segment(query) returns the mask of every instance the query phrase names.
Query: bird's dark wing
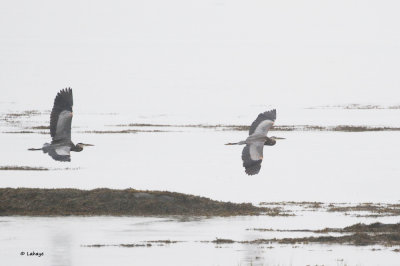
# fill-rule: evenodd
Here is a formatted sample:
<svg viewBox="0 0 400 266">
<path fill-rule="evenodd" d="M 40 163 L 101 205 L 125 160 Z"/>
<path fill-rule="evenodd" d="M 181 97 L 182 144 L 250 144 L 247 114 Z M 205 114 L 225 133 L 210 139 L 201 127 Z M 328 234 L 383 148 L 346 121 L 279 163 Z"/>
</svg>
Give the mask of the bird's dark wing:
<svg viewBox="0 0 400 266">
<path fill-rule="evenodd" d="M 261 164 L 263 157 L 263 148 L 264 146 L 262 142 L 255 142 L 257 143 L 248 144 L 244 147 L 242 153 L 243 167 L 245 168 L 245 172 L 249 175 L 253 175 L 258 174 L 261 168 Z"/>
<path fill-rule="evenodd" d="M 53 141 L 66 140 L 71 140 L 71 131 L 72 115 L 73 97 L 71 88 L 67 88 L 60 91 L 55 98 L 53 107 L 50 118 L 50 131 Z"/>
<path fill-rule="evenodd" d="M 276 119 L 276 109 L 272 109 L 274 110 L 267 111 L 263 113 L 260 113 L 255 121 L 251 124 L 249 132 L 249 135 L 256 133 L 262 134 L 266 136 L 267 132 L 271 128 L 273 124 Z"/>
<path fill-rule="evenodd" d="M 47 151 L 50 157 L 51 156 L 54 160 L 58 161 L 69 162 L 71 161 L 70 156 L 70 150 L 71 150 L 70 146 L 50 146 Z"/>
</svg>

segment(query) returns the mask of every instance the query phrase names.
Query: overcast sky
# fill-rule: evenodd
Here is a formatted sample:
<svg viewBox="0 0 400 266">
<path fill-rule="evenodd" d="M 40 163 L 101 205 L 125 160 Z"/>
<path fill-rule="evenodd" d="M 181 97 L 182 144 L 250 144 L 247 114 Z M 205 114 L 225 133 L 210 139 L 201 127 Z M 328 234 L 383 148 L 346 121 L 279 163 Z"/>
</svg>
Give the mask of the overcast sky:
<svg viewBox="0 0 400 266">
<path fill-rule="evenodd" d="M 208 104 L 212 105 L 269 104 L 297 103 L 302 104 L 329 104 L 354 102 L 367 103 L 399 103 L 400 73 L 400 1 L 308 0 L 244 1 L 226 0 L 198 0 L 88 1 L 80 0 L 58 1 L 14 1 L 2 0 L 0 4 L 0 79 L 1 101 L 33 102 L 43 104 L 48 103 L 59 89 L 70 85 L 85 103 L 94 95 L 96 100 L 107 101 L 122 105 L 147 103 L 167 108 L 172 105 L 187 106 Z"/>
</svg>

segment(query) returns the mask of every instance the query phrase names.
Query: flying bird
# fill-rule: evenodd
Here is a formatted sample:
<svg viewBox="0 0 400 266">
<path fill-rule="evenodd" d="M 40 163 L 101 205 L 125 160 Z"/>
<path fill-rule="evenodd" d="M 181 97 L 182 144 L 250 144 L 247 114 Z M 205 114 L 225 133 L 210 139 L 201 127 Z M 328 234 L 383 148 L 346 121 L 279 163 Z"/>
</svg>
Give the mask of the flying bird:
<svg viewBox="0 0 400 266">
<path fill-rule="evenodd" d="M 275 109 L 259 114 L 256 120 L 251 124 L 249 132 L 249 137 L 245 141 L 241 141 L 236 143 L 228 143 L 224 145 L 246 145 L 243 149 L 242 154 L 243 166 L 247 175 L 252 175 L 258 174 L 261 168 L 261 164 L 263 159 L 263 151 L 264 145 L 272 146 L 276 144 L 277 137 L 267 137 L 267 133 L 273 126 L 276 119 L 276 110 Z"/>
<path fill-rule="evenodd" d="M 35 148 L 27 149 L 32 151 L 37 150 L 41 150 L 51 156 L 55 161 L 71 162 L 70 153 L 72 151 L 79 152 L 83 150 L 84 146 L 95 146 L 91 144 L 78 143 L 75 145 L 71 140 L 71 126 L 73 114 L 73 96 L 71 88 L 65 88 L 59 92 L 56 96 L 50 118 L 50 132 L 52 139 L 51 143 L 45 143 L 42 148 L 35 149 Z"/>
</svg>

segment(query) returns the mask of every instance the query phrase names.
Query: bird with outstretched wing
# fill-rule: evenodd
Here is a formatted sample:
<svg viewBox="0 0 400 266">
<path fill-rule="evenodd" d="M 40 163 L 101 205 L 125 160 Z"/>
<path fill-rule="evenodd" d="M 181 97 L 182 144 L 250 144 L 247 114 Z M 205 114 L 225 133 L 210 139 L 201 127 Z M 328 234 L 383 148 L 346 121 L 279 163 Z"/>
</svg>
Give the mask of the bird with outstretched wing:
<svg viewBox="0 0 400 266">
<path fill-rule="evenodd" d="M 242 149 L 242 154 L 243 166 L 247 175 L 252 175 L 258 174 L 261 168 L 261 164 L 263 159 L 263 149 L 265 145 L 272 146 L 276 144 L 276 137 L 267 137 L 268 132 L 272 127 L 276 119 L 276 110 L 274 109 L 259 114 L 256 120 L 251 124 L 248 137 L 245 141 L 241 141 L 236 143 L 228 143 L 225 145 L 247 145 Z"/>
<path fill-rule="evenodd" d="M 45 143 L 42 148 L 36 149 L 33 148 L 28 150 L 41 150 L 45 153 L 48 153 L 54 160 L 59 161 L 67 162 L 71 161 L 70 152 L 73 151 L 78 152 L 82 151 L 84 146 L 94 146 L 90 144 L 79 143 L 75 145 L 71 140 L 71 128 L 73 113 L 73 96 L 71 88 L 66 88 L 57 93 L 53 106 L 50 117 L 50 134 L 52 138 L 52 143 Z"/>
</svg>

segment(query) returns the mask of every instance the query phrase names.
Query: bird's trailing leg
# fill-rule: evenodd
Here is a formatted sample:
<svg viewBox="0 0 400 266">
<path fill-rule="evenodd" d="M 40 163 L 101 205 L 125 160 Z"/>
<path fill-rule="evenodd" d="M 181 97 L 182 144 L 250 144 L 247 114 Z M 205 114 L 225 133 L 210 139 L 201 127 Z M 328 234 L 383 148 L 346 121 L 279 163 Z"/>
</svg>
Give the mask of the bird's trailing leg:
<svg viewBox="0 0 400 266">
<path fill-rule="evenodd" d="M 45 153 L 47 152 L 48 148 L 50 145 L 49 143 L 45 143 L 42 148 L 30 148 L 27 150 L 32 151 L 38 151 L 40 150 L 44 152 Z"/>
<path fill-rule="evenodd" d="M 239 141 L 241 142 L 233 143 L 227 143 L 224 145 L 242 145 L 246 144 L 246 141 Z"/>
</svg>

